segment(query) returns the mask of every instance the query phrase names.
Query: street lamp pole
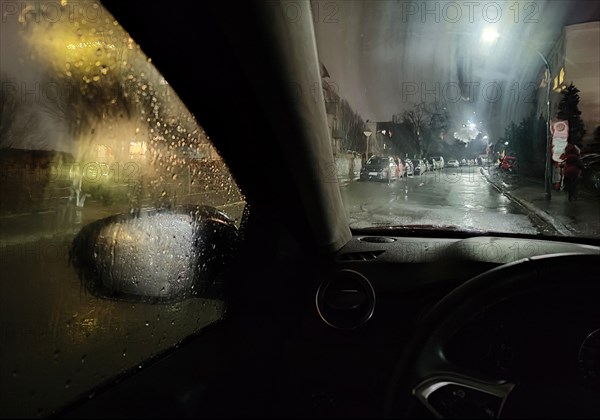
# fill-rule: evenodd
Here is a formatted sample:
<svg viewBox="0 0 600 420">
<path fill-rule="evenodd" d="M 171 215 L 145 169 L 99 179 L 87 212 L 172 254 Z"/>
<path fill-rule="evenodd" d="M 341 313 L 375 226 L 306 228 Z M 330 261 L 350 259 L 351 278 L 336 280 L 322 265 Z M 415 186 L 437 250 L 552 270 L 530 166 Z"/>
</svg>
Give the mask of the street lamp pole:
<svg viewBox="0 0 600 420">
<path fill-rule="evenodd" d="M 369 138 L 372 133 L 370 130 L 366 130 L 368 131 L 364 131 L 363 133 L 366 137 L 366 159 L 369 159 Z"/>
<path fill-rule="evenodd" d="M 551 191 L 552 171 L 552 159 L 551 144 L 550 101 L 551 71 L 548 61 L 540 51 L 536 50 L 536 52 L 544 62 L 547 75 L 546 88 L 546 109 L 547 113 L 546 124 L 546 151 L 545 174 L 544 180 L 545 188 L 545 199 L 550 200 L 552 195 Z"/>
</svg>

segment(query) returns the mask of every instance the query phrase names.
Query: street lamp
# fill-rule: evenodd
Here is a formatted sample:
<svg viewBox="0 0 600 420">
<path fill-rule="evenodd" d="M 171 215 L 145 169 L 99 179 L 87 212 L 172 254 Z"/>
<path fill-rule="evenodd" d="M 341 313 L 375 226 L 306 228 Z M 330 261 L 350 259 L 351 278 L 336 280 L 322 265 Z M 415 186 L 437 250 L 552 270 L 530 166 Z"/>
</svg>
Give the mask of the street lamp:
<svg viewBox="0 0 600 420">
<path fill-rule="evenodd" d="M 368 131 L 364 131 L 363 133 L 366 137 L 366 157 L 368 160 L 369 156 L 369 138 L 372 133 L 370 130 L 366 130 Z"/>
<path fill-rule="evenodd" d="M 545 169 L 544 179 L 545 193 L 546 200 L 551 200 L 551 179 L 552 167 L 551 144 L 550 115 L 550 92 L 551 70 L 549 63 L 545 56 L 538 50 L 514 38 L 508 38 L 512 41 L 515 42 L 536 53 L 540 57 L 544 64 L 547 75 L 546 92 L 546 108 L 547 112 L 546 127 L 546 146 Z M 488 29 L 484 30 L 481 37 L 482 41 L 490 43 L 501 37 L 499 33 L 492 29 Z"/>
</svg>

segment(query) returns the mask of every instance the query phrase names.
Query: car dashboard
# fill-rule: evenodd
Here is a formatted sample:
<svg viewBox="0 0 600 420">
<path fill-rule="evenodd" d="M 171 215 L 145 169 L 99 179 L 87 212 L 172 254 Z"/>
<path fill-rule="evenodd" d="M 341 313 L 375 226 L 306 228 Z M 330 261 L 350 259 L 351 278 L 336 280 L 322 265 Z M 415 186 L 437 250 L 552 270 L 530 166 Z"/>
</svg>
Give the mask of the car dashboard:
<svg viewBox="0 0 600 420">
<path fill-rule="evenodd" d="M 473 278 L 508 263 L 553 254 L 599 254 L 599 249 L 593 245 L 542 240 L 485 236 L 462 238 L 446 238 L 355 234 L 352 240 L 334 256 L 314 266 L 302 261 L 287 261 L 263 277 L 265 287 L 254 307 L 256 313 L 242 320 L 232 317 L 205 329 L 154 363 L 61 413 L 65 417 L 116 417 L 125 413 L 132 417 L 159 417 L 168 413 L 185 417 L 276 416 L 348 418 L 380 417 L 386 414 L 384 409 L 396 367 L 429 312 L 449 292 Z M 589 405 L 598 396 L 598 362 L 600 306 L 596 305 L 598 295 L 568 289 L 551 289 L 544 294 L 518 293 L 472 314 L 445 346 L 446 357 L 452 362 L 488 377 L 508 380 L 521 385 L 504 412 L 530 416 L 571 415 L 572 405 L 547 404 L 548 395 L 568 395 L 572 403 Z M 446 396 L 444 417 L 460 417 L 470 413 L 452 402 L 455 396 Z M 433 416 L 422 404 L 415 404 L 408 416 Z M 297 293 L 294 285 L 306 281 L 307 277 L 314 279 L 304 293 Z M 212 360 L 211 368 L 201 367 L 199 361 Z M 519 397 L 521 389 L 528 389 L 524 398 Z M 598 406 L 588 408 L 597 414 Z"/>
</svg>

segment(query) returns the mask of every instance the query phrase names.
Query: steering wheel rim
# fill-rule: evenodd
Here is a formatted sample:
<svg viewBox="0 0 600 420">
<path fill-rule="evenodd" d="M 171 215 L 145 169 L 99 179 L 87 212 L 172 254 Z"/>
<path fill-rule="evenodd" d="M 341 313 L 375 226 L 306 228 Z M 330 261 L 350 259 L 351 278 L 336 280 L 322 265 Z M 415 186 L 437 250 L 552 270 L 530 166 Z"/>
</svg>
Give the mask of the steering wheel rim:
<svg viewBox="0 0 600 420">
<path fill-rule="evenodd" d="M 515 384 L 486 377 L 481 374 L 475 374 L 463 368 L 452 371 L 455 366 L 446 360 L 443 353 L 443 343 L 450 337 L 476 313 L 518 293 L 532 291 L 536 289 L 565 286 L 567 278 L 569 287 L 587 287 L 600 288 L 600 282 L 586 273 L 593 273 L 600 265 L 600 254 L 555 254 L 529 258 L 502 265 L 479 275 L 455 288 L 435 305 L 416 328 L 417 333 L 400 358 L 393 373 L 386 399 L 384 415 L 387 418 L 414 418 L 414 411 L 423 398 L 428 399 L 426 393 L 439 388 L 432 387 L 431 383 L 459 383 L 485 393 L 489 392 L 502 400 L 497 411 L 489 417 L 499 417 L 504 404 Z M 427 407 L 433 416 L 442 417 L 435 409 Z M 576 276 L 573 276 L 573 267 L 578 267 Z"/>
</svg>

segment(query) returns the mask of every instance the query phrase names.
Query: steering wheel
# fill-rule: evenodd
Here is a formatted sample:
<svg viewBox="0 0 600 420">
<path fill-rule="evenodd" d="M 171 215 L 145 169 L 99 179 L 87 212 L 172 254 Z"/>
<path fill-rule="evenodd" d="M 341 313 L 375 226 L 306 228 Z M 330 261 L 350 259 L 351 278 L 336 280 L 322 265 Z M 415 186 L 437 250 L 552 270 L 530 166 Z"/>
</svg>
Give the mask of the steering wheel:
<svg viewBox="0 0 600 420">
<path fill-rule="evenodd" d="M 445 350 L 451 338 L 476 314 L 517 294 L 533 292 L 572 290 L 600 297 L 600 282 L 597 276 L 600 259 L 599 254 L 555 254 L 530 258 L 503 265 L 486 272 L 460 285 L 435 305 L 416 328 L 416 335 L 404 352 L 394 371 L 386 400 L 385 418 L 410 418 L 427 416 L 442 418 L 460 417 L 491 418 L 506 416 L 526 417 L 540 415 L 533 406 L 543 404 L 530 398 L 520 389 L 521 385 L 506 378 L 496 378 L 455 364 L 447 359 Z M 583 411 L 579 413 L 571 413 L 568 417 L 580 416 L 600 418 L 600 394 L 592 394 L 591 400 L 586 396 Z M 544 397 L 551 410 L 543 416 L 566 415 L 552 412 L 553 399 L 561 399 L 550 393 Z"/>
</svg>

